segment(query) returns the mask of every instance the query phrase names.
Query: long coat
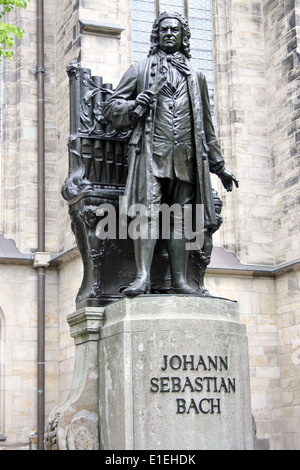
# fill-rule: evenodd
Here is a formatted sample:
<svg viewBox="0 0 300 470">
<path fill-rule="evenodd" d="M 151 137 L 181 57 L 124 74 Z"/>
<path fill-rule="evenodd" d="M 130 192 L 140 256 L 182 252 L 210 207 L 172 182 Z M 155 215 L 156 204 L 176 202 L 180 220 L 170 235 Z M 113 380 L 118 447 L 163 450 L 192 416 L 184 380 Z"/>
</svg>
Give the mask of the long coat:
<svg viewBox="0 0 300 470">
<path fill-rule="evenodd" d="M 187 77 L 188 89 L 193 115 L 196 167 L 196 189 L 195 203 L 204 205 L 204 227 L 215 227 L 217 223 L 213 201 L 210 173 L 218 173 L 224 166 L 224 162 L 216 136 L 212 120 L 206 78 L 201 72 L 195 70 L 186 58 L 185 59 L 190 68 L 191 72 Z M 142 204 L 146 206 L 150 214 L 153 194 L 152 190 L 153 180 L 152 166 L 153 152 L 153 137 L 155 122 L 156 107 L 154 102 L 134 126 L 129 144 L 128 159 L 128 174 L 125 192 L 126 200 L 128 205 L 127 210 L 134 204 Z M 104 116 L 113 126 L 117 130 L 125 128 L 133 125 L 132 112 L 137 94 L 149 89 L 159 71 L 160 59 L 158 54 L 154 54 L 144 61 L 132 65 L 123 76 L 113 95 L 104 106 Z"/>
</svg>

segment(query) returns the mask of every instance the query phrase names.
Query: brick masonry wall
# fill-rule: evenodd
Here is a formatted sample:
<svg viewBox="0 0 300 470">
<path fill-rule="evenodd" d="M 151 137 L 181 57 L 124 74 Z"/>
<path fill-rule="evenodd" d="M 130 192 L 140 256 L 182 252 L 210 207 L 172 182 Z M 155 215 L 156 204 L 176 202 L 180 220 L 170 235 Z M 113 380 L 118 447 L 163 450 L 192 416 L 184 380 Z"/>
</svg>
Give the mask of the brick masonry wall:
<svg viewBox="0 0 300 470">
<path fill-rule="evenodd" d="M 36 413 L 37 393 L 36 372 L 37 368 L 36 359 L 37 331 L 37 284 L 36 271 L 29 266 L 7 265 L 0 264 L 0 277 L 1 281 L 0 298 L 0 337 L 1 341 L 0 358 L 0 420 L 1 432 L 7 436 L 7 440 L 0 444 L 11 446 L 22 445 L 30 447 L 36 431 Z M 46 276 L 47 283 L 46 298 L 46 321 L 45 340 L 46 360 L 45 379 L 46 413 L 50 412 L 59 400 L 59 374 L 57 282 L 57 272 L 48 270 Z"/>
<path fill-rule="evenodd" d="M 130 44 L 131 38 L 131 11 L 126 2 L 122 2 L 117 0 L 98 2 L 94 0 L 83 0 L 80 6 L 80 19 L 94 22 L 100 25 L 109 25 L 124 28 L 119 38 L 100 31 L 96 34 L 84 33 L 82 36 L 82 59 L 81 63 L 83 67 L 93 68 L 93 74 L 98 75 L 103 77 L 104 82 L 111 82 L 115 88 L 122 75 L 132 62 L 132 53 Z"/>
<path fill-rule="evenodd" d="M 266 51 L 266 69 L 269 134 L 269 144 L 272 161 L 274 257 L 275 265 L 300 259 L 300 133 L 300 54 L 299 29 L 300 25 L 299 0 L 265 0 L 263 4 Z M 299 359 L 300 337 L 300 319 L 299 315 L 300 295 L 299 270 L 291 269 L 290 273 L 277 279 L 276 286 L 277 319 L 279 339 L 283 419 L 284 448 L 289 449 L 300 448 L 299 426 L 300 410 L 300 382 Z"/>
<path fill-rule="evenodd" d="M 37 249 L 37 101 L 36 70 L 36 1 L 32 0 L 26 11 L 18 10 L 10 15 L 9 20 L 26 30 L 22 41 L 17 43 L 12 61 L 2 61 L 3 75 L 2 110 L 3 130 L 1 150 L 1 230 L 6 237 L 14 240 L 20 252 L 31 253 Z M 37 281 L 36 270 L 29 266 L 1 264 L 0 307 L 2 311 L 1 326 L 1 353 L 0 381 L 1 389 L 0 404 L 5 403 L 5 413 L 0 431 L 7 435 L 6 445 L 11 446 L 19 444 L 30 447 L 29 436 L 36 431 L 36 407 Z M 61 233 L 70 241 L 69 246 L 75 246 L 67 210 L 61 199 L 60 187 L 68 172 L 67 138 L 68 134 L 69 106 L 67 98 L 68 82 L 65 67 L 74 57 L 79 59 L 80 45 L 78 23 L 78 2 L 48 0 L 44 8 L 45 52 L 45 179 L 46 219 L 46 251 L 50 251 L 52 255 L 58 253 Z M 46 415 L 60 402 L 60 361 L 62 353 L 59 347 L 59 318 L 66 323 L 64 311 L 59 317 L 59 271 L 48 269 L 46 273 L 46 385 Z M 73 310 L 76 290 L 70 303 L 69 310 Z M 72 373 L 72 363 L 67 375 Z M 62 340 L 62 349 L 66 346 Z"/>
<path fill-rule="evenodd" d="M 212 5 L 214 52 L 215 90 L 216 100 L 216 126 L 226 163 L 226 167 L 236 175 L 240 183 L 240 187 L 232 193 L 226 193 L 224 189 L 220 189 L 220 194 L 224 204 L 223 215 L 224 223 L 220 233 L 220 242 L 222 246 L 234 252 L 242 263 L 251 264 L 273 264 L 272 201 L 272 183 L 271 160 L 268 144 L 268 137 L 265 64 L 263 17 L 262 5 L 260 1 L 243 0 L 228 2 L 213 0 Z"/>
<path fill-rule="evenodd" d="M 57 252 L 63 252 L 73 247 L 75 243 L 73 234 L 71 230 L 67 205 L 60 194 L 61 187 L 68 174 L 68 156 L 67 145 L 70 132 L 69 115 L 69 83 L 66 68 L 69 63 L 73 60 L 81 61 L 81 41 L 79 19 L 79 1 L 73 2 L 63 1 L 57 2 L 56 19 L 56 104 L 58 135 L 57 148 L 58 152 L 57 167 L 58 179 L 56 189 L 58 196 L 58 219 L 60 222 L 58 228 L 58 241 Z"/>
<path fill-rule="evenodd" d="M 283 443 L 285 449 L 300 449 L 299 423 L 300 421 L 300 294 L 300 272 L 291 270 L 288 274 L 277 279 L 276 284 L 277 318 L 279 340 L 281 385 L 283 416 L 283 431 L 284 439 Z"/>
<path fill-rule="evenodd" d="M 7 237 L 15 240 L 20 251 L 26 253 L 36 250 L 37 246 L 37 98 L 36 71 L 36 2 L 32 0 L 26 11 L 18 10 L 10 15 L 9 20 L 23 28 L 25 32 L 20 47 L 15 48 L 13 61 L 3 60 L 3 81 L 5 85 L 2 94 L 2 123 L 3 127 L 2 144 L 2 211 L 1 221 L 3 231 Z M 45 135 L 46 157 L 46 228 L 47 234 L 46 249 L 50 251 L 57 251 L 57 152 L 56 143 L 57 137 L 55 103 L 56 88 L 55 83 L 55 0 L 50 0 L 45 6 L 45 66 L 46 70 L 45 81 L 46 117 Z"/>
<path fill-rule="evenodd" d="M 237 276 L 208 275 L 206 285 L 211 293 L 215 295 L 238 301 L 241 321 L 246 325 L 248 338 L 251 396 L 252 413 L 255 419 L 258 439 L 269 439 L 270 449 L 283 449 L 283 421 L 281 407 L 281 396 L 280 361 L 278 353 L 278 336 L 276 307 L 275 286 L 273 278 L 254 278 L 250 276 Z"/>
<path fill-rule="evenodd" d="M 216 107 L 217 127 L 228 168 L 238 175 L 241 188 L 235 193 L 229 196 L 222 191 L 224 224 L 218 237 L 221 245 L 235 252 L 242 263 L 279 265 L 299 259 L 299 90 L 299 2 L 278 0 L 265 1 L 235 0 L 231 2 L 222 2 L 215 0 L 213 4 L 213 24 L 214 28 Z M 253 412 L 257 423 L 258 436 L 262 438 L 269 437 L 271 448 L 299 448 L 299 341 L 300 337 L 299 314 L 299 274 L 296 266 L 287 274 L 282 274 L 274 279 L 249 280 L 245 291 L 245 280 L 234 279 L 235 290 L 228 294 L 239 301 L 242 319 L 246 322 L 249 336 Z M 226 291 L 231 284 L 228 278 L 220 278 L 217 288 Z M 216 281 L 209 278 L 213 289 Z"/>
<path fill-rule="evenodd" d="M 267 94 L 269 113 L 268 118 L 269 126 L 270 148 L 272 160 L 272 173 L 274 184 L 273 206 L 274 210 L 274 243 L 275 263 L 279 264 L 299 258 L 300 250 L 300 241 L 298 236 L 300 229 L 300 140 L 299 128 L 300 118 L 300 96 L 299 92 L 300 78 L 300 61 L 299 40 L 296 29 L 300 27 L 300 17 L 296 15 L 295 0 L 264 1 L 264 25 L 266 45 L 266 77 L 268 85 Z"/>
</svg>

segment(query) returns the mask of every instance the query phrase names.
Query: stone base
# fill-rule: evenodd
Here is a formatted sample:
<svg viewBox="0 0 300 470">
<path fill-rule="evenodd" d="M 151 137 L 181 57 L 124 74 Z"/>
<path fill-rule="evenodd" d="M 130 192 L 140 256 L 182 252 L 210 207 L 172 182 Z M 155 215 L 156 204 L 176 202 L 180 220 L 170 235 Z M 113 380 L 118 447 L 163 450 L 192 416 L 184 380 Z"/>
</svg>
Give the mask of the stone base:
<svg viewBox="0 0 300 470">
<path fill-rule="evenodd" d="M 122 300 L 105 307 L 105 322 L 100 331 L 99 354 L 99 397 L 100 449 L 107 450 L 210 450 L 253 449 L 253 442 L 248 357 L 248 345 L 245 326 L 239 320 L 238 303 L 223 299 L 172 295 L 166 296 L 151 295 Z"/>
<path fill-rule="evenodd" d="M 238 303 L 224 299 L 171 295 L 149 295 L 130 299 L 126 298 L 103 308 L 84 308 L 67 317 L 76 346 L 74 374 L 72 387 L 65 401 L 51 412 L 46 428 L 45 445 L 46 450 L 207 450 L 253 449 L 253 444 L 247 339 L 244 325 L 239 320 Z"/>
<path fill-rule="evenodd" d="M 75 345 L 75 362 L 72 387 L 64 402 L 53 410 L 48 419 L 45 432 L 45 450 L 99 450 L 99 429 L 98 406 L 98 351 L 99 331 L 104 321 L 104 312 L 103 308 L 86 308 L 76 311 L 67 318 Z"/>
</svg>

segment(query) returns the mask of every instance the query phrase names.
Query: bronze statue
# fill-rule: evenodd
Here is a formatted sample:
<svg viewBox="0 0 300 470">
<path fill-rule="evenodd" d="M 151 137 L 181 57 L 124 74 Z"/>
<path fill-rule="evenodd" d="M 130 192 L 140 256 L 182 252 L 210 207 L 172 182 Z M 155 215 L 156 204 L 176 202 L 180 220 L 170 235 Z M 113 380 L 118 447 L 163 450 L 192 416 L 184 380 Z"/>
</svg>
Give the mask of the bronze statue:
<svg viewBox="0 0 300 470">
<path fill-rule="evenodd" d="M 161 203 L 178 204 L 183 207 L 188 204 L 204 204 L 204 227 L 207 233 L 212 233 L 218 224 L 216 214 L 210 178 L 210 172 L 218 175 L 227 191 L 232 191 L 233 183 L 238 187 L 238 182 L 234 175 L 226 170 L 212 121 L 206 77 L 194 68 L 190 61 L 190 32 L 187 20 L 181 14 L 162 13 L 154 23 L 151 38 L 151 47 L 147 59 L 140 63 L 132 65 L 124 75 L 113 94 L 104 105 L 104 117 L 117 130 L 133 127 L 128 152 L 128 173 L 125 192 L 128 208 L 137 204 L 143 204 L 151 214 L 158 214 Z M 186 250 L 186 241 L 184 237 L 175 237 L 172 230 L 170 237 L 166 242 L 170 262 L 171 280 L 171 293 L 182 294 L 195 294 L 194 289 L 187 283 L 186 276 L 187 259 L 190 252 Z M 150 271 L 156 240 L 148 237 L 134 240 L 134 249 L 137 272 L 135 281 L 123 291 L 124 296 L 132 296 L 148 293 L 150 289 Z"/>
</svg>

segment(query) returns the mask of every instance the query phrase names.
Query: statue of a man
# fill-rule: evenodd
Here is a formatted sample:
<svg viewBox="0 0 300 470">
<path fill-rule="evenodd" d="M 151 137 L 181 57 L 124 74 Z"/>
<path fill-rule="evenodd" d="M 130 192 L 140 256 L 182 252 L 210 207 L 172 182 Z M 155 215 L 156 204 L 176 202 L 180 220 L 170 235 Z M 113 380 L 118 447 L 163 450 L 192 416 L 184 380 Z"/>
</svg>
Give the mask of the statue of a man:
<svg viewBox="0 0 300 470">
<path fill-rule="evenodd" d="M 165 202 L 170 205 L 179 204 L 182 208 L 187 204 L 202 204 L 204 208 L 204 228 L 208 229 L 217 225 L 210 176 L 210 172 L 218 175 L 227 191 L 231 191 L 234 183 L 238 188 L 238 182 L 234 176 L 224 168 L 224 162 L 216 136 L 212 120 L 206 78 L 202 73 L 194 69 L 190 61 L 190 34 L 188 22 L 182 15 L 162 13 L 154 23 L 151 38 L 151 46 L 148 58 L 140 63 L 132 65 L 124 75 L 114 93 L 105 106 L 104 117 L 117 129 L 133 126 L 128 155 L 128 176 L 125 193 L 128 207 L 137 204 L 144 204 L 151 214 L 158 214 L 160 205 Z M 196 293 L 186 281 L 186 273 L 188 254 L 185 237 L 175 237 L 171 230 L 170 238 L 166 242 L 170 262 L 171 282 L 170 293 L 185 294 Z M 148 237 L 134 240 L 134 246 L 137 275 L 135 281 L 122 292 L 128 297 L 150 292 L 150 271 L 156 239 Z"/>
</svg>

